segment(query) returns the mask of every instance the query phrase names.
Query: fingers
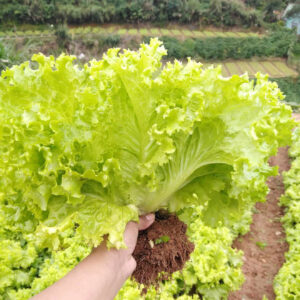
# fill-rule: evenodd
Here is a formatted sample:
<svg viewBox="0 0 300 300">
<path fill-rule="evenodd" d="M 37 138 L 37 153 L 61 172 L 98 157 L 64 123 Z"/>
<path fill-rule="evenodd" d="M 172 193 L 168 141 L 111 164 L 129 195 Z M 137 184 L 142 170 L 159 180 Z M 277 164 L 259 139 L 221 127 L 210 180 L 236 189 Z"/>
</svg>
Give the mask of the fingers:
<svg viewBox="0 0 300 300">
<path fill-rule="evenodd" d="M 125 243 L 127 246 L 130 253 L 130 255 L 133 251 L 135 247 L 138 235 L 138 224 L 135 222 L 129 222 L 126 226 L 126 228 L 124 234 L 124 239 Z"/>
<path fill-rule="evenodd" d="M 136 245 L 137 240 L 138 236 L 138 231 L 140 230 L 144 230 L 151 226 L 155 219 L 155 215 L 153 214 L 149 214 L 140 217 L 138 225 L 136 222 L 129 222 L 126 226 L 126 228 L 124 234 L 124 239 L 126 246 L 127 244 L 127 249 L 130 255 L 132 254 Z"/>
<path fill-rule="evenodd" d="M 151 226 L 155 219 L 155 215 L 153 214 L 146 214 L 148 215 L 141 216 L 139 220 L 138 226 L 138 230 L 144 230 Z"/>
</svg>

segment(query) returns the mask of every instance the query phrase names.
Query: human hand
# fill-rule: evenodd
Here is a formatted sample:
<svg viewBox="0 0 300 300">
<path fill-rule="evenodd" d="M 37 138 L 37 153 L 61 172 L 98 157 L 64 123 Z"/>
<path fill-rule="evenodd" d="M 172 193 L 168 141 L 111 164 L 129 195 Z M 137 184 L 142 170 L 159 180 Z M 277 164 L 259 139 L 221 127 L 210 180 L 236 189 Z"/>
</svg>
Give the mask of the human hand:
<svg viewBox="0 0 300 300">
<path fill-rule="evenodd" d="M 155 214 L 150 214 L 139 217 L 139 223 L 133 222 L 129 222 L 126 227 L 124 233 L 124 241 L 127 247 L 126 249 L 122 249 L 118 250 L 113 248 L 114 249 L 107 249 L 105 241 L 92 251 L 99 257 L 104 258 L 108 261 L 114 262 L 113 266 L 109 268 L 115 269 L 116 274 L 120 275 L 121 281 L 125 282 L 125 281 L 134 271 L 136 267 L 136 262 L 133 257 L 132 254 L 135 248 L 137 242 L 138 234 L 138 230 L 144 230 L 151 226 L 155 219 Z M 108 258 L 104 257 L 108 256 Z"/>
<path fill-rule="evenodd" d="M 138 235 L 138 231 L 140 230 L 144 230 L 151 226 L 155 219 L 155 215 L 153 214 L 149 214 L 147 215 L 141 216 L 139 220 L 139 223 L 133 222 L 129 222 L 126 227 L 124 234 L 124 241 L 128 249 L 124 249 L 118 250 L 118 254 L 120 255 L 121 259 L 122 262 L 125 263 L 124 270 L 125 274 L 124 274 L 127 279 L 131 274 L 132 274 L 136 267 L 136 262 L 133 257 L 132 254 L 133 253 L 136 246 Z"/>
<path fill-rule="evenodd" d="M 33 298 L 35 300 L 69 299 L 76 300 L 112 300 L 116 295 L 128 277 L 132 274 L 136 267 L 136 263 L 132 255 L 136 245 L 139 230 L 143 230 L 149 227 L 153 223 L 155 218 L 154 214 L 150 214 L 139 218 L 139 223 L 133 222 L 129 222 L 126 227 L 124 234 L 124 241 L 127 247 L 126 249 L 107 249 L 105 241 L 93 250 L 92 253 L 81 262 L 70 272 L 60 280 Z"/>
</svg>

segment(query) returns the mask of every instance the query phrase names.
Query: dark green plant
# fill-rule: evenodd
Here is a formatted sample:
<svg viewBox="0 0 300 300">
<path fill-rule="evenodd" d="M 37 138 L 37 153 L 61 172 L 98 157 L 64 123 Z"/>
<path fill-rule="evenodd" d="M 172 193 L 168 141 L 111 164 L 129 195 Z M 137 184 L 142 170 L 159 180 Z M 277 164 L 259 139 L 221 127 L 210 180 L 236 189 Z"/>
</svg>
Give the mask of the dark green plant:
<svg viewBox="0 0 300 300">
<path fill-rule="evenodd" d="M 293 31 L 280 27 L 263 37 L 229 38 L 225 37 L 207 38 L 203 39 L 199 38 L 191 39 L 187 39 L 183 41 L 173 37 L 164 36 L 160 38 L 163 41 L 164 45 L 168 51 L 168 57 L 171 58 L 181 59 L 191 57 L 207 60 L 222 60 L 231 58 L 236 59 L 246 59 L 254 57 L 287 57 L 290 46 L 294 43 L 296 36 Z M 149 37 L 144 39 L 147 43 Z"/>
<path fill-rule="evenodd" d="M 296 57 L 299 58 L 300 56 L 300 41 L 298 37 L 297 41 L 295 41 L 292 45 L 290 49 L 290 53 Z"/>
<path fill-rule="evenodd" d="M 114 47 L 119 46 L 121 39 L 120 35 L 114 34 L 112 35 L 106 35 L 100 36 L 99 40 L 99 46 L 102 47 Z"/>
<path fill-rule="evenodd" d="M 286 4 L 281 0 L 269 0 L 263 2 L 263 8 L 262 8 L 264 16 L 264 21 L 269 22 L 276 22 L 278 18 L 276 14 L 275 13 L 276 11 L 280 11 L 285 8 Z"/>
<path fill-rule="evenodd" d="M 125 0 L 21 0 L 0 0 L 0 23 L 5 23 L 9 20 L 16 23 L 29 23 L 40 24 L 49 23 L 58 24 L 64 22 L 75 24 L 81 24 L 89 22 L 97 23 L 112 22 L 127 22 L 131 23 L 148 22 L 166 23 L 172 21 L 183 23 L 189 23 L 210 24 L 224 26 L 238 25 L 247 26 L 252 26 L 261 25 L 260 13 L 254 9 L 250 9 L 241 0 L 133 0 L 129 1 Z"/>
<path fill-rule="evenodd" d="M 5 69 L 10 67 L 15 64 L 19 64 L 25 61 L 30 59 L 33 53 L 36 52 L 35 50 L 37 46 L 43 44 L 43 41 L 27 38 L 29 39 L 24 39 L 17 41 L 12 40 L 10 41 L 6 41 L 4 45 L 0 43 L 0 72 Z"/>
<path fill-rule="evenodd" d="M 260 0 L 245 0 L 245 4 L 251 7 L 259 8 L 262 7 L 262 1 Z"/>
<path fill-rule="evenodd" d="M 8 67 L 12 66 L 14 62 L 19 62 L 19 56 L 13 46 L 14 45 L 5 45 L 0 43 L 0 72 Z"/>
<path fill-rule="evenodd" d="M 1 42 L 0 45 L 0 59 L 2 59 L 6 56 L 6 52 L 3 44 Z"/>
<path fill-rule="evenodd" d="M 92 49 L 97 44 L 97 40 L 89 38 L 84 39 L 86 38 L 82 39 L 82 42 L 87 48 Z"/>
<path fill-rule="evenodd" d="M 166 37 L 161 37 L 160 40 L 164 43 L 164 47 L 167 49 L 168 53 L 168 57 L 179 59 L 182 58 L 187 57 L 186 53 L 184 51 L 183 43 L 181 42 L 177 39 L 173 37 L 172 37 L 164 36 Z M 148 39 L 147 37 L 146 41 L 147 43 L 147 39 Z"/>
<path fill-rule="evenodd" d="M 58 25 L 55 29 L 55 34 L 57 43 L 59 46 L 59 47 L 64 49 L 65 48 L 68 46 L 71 40 L 71 36 L 69 35 L 67 26 L 65 25 Z"/>
<path fill-rule="evenodd" d="M 290 103 L 298 103 L 300 106 L 300 77 L 296 78 L 281 78 L 271 79 L 271 80 L 276 82 L 281 90 L 285 96 L 285 97 L 284 101 Z"/>
<path fill-rule="evenodd" d="M 9 64 L 10 61 L 9 61 L 8 57 L 7 52 L 3 44 L 0 43 L 0 72 L 6 68 Z"/>
</svg>

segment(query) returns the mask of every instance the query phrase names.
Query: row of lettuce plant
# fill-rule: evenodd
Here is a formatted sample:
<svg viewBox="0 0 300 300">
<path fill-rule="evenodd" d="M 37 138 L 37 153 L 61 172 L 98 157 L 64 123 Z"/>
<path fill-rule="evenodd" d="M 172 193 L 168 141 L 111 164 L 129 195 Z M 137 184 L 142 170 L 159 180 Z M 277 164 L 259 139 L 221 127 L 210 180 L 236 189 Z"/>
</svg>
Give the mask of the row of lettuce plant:
<svg viewBox="0 0 300 300">
<path fill-rule="evenodd" d="M 300 127 L 299 125 L 293 133 L 293 142 L 289 152 L 292 161 L 290 170 L 283 174 L 285 189 L 286 189 L 285 193 L 281 198 L 280 202 L 285 208 L 285 214 L 282 220 L 286 234 L 286 239 L 289 245 L 289 249 L 285 256 L 286 261 L 275 278 L 274 283 L 274 289 L 278 300 L 294 299 L 298 299 L 300 292 Z"/>
</svg>

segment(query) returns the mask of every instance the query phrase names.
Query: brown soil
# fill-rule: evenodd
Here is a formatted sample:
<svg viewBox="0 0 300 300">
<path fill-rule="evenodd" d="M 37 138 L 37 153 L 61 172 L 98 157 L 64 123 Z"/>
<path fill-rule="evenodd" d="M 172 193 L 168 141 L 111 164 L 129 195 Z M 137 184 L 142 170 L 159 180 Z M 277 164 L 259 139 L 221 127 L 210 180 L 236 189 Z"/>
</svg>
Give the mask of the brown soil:
<svg viewBox="0 0 300 300">
<path fill-rule="evenodd" d="M 287 148 L 280 148 L 278 152 L 277 156 L 270 158 L 269 164 L 273 166 L 278 165 L 280 175 L 269 178 L 268 183 L 270 190 L 265 203 L 256 203 L 256 212 L 253 217 L 253 222 L 249 233 L 235 240 L 233 246 L 244 251 L 244 259 L 243 272 L 245 276 L 245 283 L 239 291 L 233 293 L 229 296 L 229 300 L 261 300 L 264 295 L 270 300 L 276 299 L 273 289 L 273 281 L 275 276 L 281 267 L 284 261 L 284 254 L 288 249 L 288 245 L 285 241 L 285 234 L 280 219 L 283 214 L 283 208 L 278 205 L 279 198 L 284 192 L 284 187 L 281 172 L 289 169 L 290 165 L 287 150 Z"/>
<path fill-rule="evenodd" d="M 164 216 L 158 216 L 152 226 L 146 230 L 140 232 L 135 250 L 134 251 L 133 256 L 137 263 L 137 267 L 133 274 L 133 276 L 137 282 L 142 283 L 146 286 L 153 284 L 157 284 L 158 280 L 168 279 L 171 273 L 172 273 L 183 268 L 185 263 L 189 258 L 191 253 L 194 249 L 194 245 L 187 239 L 186 232 L 187 226 L 174 215 L 166 215 Z M 168 237 L 169 241 L 158 241 L 163 237 Z M 158 278 L 159 272 L 166 272 L 162 277 Z"/>
</svg>

